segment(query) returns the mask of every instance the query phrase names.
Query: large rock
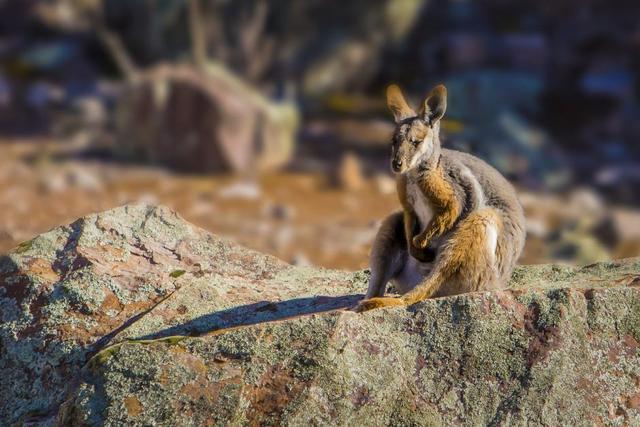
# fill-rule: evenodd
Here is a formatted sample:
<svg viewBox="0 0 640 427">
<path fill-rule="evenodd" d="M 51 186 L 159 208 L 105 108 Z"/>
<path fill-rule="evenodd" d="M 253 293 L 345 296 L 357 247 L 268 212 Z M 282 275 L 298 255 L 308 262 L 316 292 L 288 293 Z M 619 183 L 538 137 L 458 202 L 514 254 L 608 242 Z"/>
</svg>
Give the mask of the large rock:
<svg viewBox="0 0 640 427">
<path fill-rule="evenodd" d="M 117 145 L 120 154 L 127 158 L 151 162 L 190 172 L 226 172 L 245 173 L 271 170 L 284 166 L 290 159 L 293 152 L 298 123 L 298 113 L 293 104 L 269 100 L 221 67 L 213 65 L 201 70 L 185 66 L 176 67 L 167 65 L 159 66 L 144 73 L 130 83 L 119 99 L 117 113 Z"/>
<path fill-rule="evenodd" d="M 57 228 L 20 245 L 0 260 L 0 372 L 0 425 L 21 420 L 44 420 L 55 416 L 66 393 L 75 387 L 74 381 L 86 360 L 109 343 L 131 337 L 153 337 L 167 333 L 203 333 L 214 324 L 223 327 L 266 320 L 287 314 L 291 316 L 302 311 L 320 311 L 354 304 L 364 285 L 362 273 L 354 275 L 314 269 L 295 268 L 275 258 L 253 252 L 219 239 L 187 223 L 168 209 L 143 206 L 128 206 L 80 219 L 67 226 Z M 267 301 L 289 301 L 275 311 Z"/>
<path fill-rule="evenodd" d="M 0 265 L 0 370 L 0 424 L 126 425 L 325 424 L 426 425 L 456 424 L 613 425 L 640 423 L 640 258 L 578 268 L 558 266 L 519 267 L 508 290 L 428 300 L 411 307 L 386 309 L 359 314 L 341 309 L 354 305 L 366 288 L 367 274 L 295 267 L 226 242 L 188 224 L 166 208 L 131 206 L 89 216 L 33 239 L 2 258 Z"/>
</svg>

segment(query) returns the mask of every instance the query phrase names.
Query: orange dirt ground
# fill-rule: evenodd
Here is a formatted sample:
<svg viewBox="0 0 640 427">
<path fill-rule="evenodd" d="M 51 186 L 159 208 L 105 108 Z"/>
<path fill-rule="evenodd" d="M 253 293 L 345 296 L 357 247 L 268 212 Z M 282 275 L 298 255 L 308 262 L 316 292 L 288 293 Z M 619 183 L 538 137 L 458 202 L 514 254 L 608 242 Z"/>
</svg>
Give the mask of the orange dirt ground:
<svg viewBox="0 0 640 427">
<path fill-rule="evenodd" d="M 173 173 L 160 168 L 77 157 L 78 151 L 66 144 L 55 144 L 49 141 L 0 141 L 0 252 L 5 253 L 19 243 L 60 224 L 68 223 L 81 216 L 129 203 L 140 202 L 165 205 L 175 210 L 187 220 L 205 229 L 257 250 L 275 255 L 289 262 L 309 263 L 330 268 L 357 269 L 366 267 L 369 249 L 380 220 L 399 207 L 392 183 L 388 177 L 385 187 L 373 179 L 366 179 L 362 187 L 350 191 L 342 190 L 330 185 L 331 180 L 323 173 L 279 172 L 261 178 L 258 196 L 252 199 L 224 196 L 239 181 L 231 177 L 211 176 L 194 176 Z M 521 262 L 531 263 L 547 261 L 540 240 L 530 239 Z"/>
</svg>

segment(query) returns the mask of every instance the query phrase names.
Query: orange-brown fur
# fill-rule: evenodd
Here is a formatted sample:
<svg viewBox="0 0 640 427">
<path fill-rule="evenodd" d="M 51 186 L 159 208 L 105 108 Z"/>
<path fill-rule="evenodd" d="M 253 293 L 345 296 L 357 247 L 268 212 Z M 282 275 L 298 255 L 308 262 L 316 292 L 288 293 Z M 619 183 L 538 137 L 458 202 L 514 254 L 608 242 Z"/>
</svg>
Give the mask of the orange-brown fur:
<svg viewBox="0 0 640 427">
<path fill-rule="evenodd" d="M 361 302 L 359 307 L 361 311 L 388 306 L 410 305 L 433 296 L 441 291 L 442 295 L 461 293 L 456 289 L 440 290 L 440 287 L 445 279 L 451 280 L 457 275 L 462 282 L 476 284 L 472 287 L 463 289 L 463 292 L 478 291 L 481 284 L 489 282 L 494 278 L 495 273 L 489 269 L 483 268 L 490 262 L 486 258 L 487 254 L 484 249 L 486 224 L 488 220 L 495 224 L 500 224 L 500 218 L 493 209 L 488 208 L 473 213 L 463 221 L 459 225 L 443 250 L 446 256 L 441 257 L 447 261 L 438 264 L 429 278 L 408 293 L 399 298 L 387 297 L 372 298 Z"/>
<path fill-rule="evenodd" d="M 513 189 L 499 173 L 478 159 L 466 154 L 444 150 L 441 155 L 439 137 L 439 121 L 446 108 L 446 89 L 439 85 L 426 99 L 418 116 L 409 108 L 397 87 L 391 87 L 388 92 L 388 101 L 397 123 L 392 152 L 392 166 L 397 175 L 397 192 L 404 212 L 389 217 L 382 225 L 375 242 L 371 257 L 372 275 L 366 299 L 360 302 L 356 310 L 363 311 L 388 306 L 408 305 L 431 297 L 498 288 L 505 285 L 524 244 L 524 218 Z M 397 298 L 382 297 L 387 279 L 403 280 L 406 294 Z M 411 263 L 406 254 L 430 268 L 428 274 Z M 434 262 L 425 255 L 427 247 L 437 251 Z M 420 282 L 414 282 L 416 272 L 420 274 Z M 420 191 L 423 197 L 416 199 L 415 192 Z M 413 185 L 410 199 L 408 185 Z"/>
<path fill-rule="evenodd" d="M 407 177 L 403 174 L 397 176 L 396 180 L 398 197 L 404 212 L 405 236 L 412 255 L 419 259 L 425 257 L 421 251 L 427 248 L 433 239 L 443 235 L 452 228 L 462 211 L 451 184 L 445 179 L 443 169 L 439 167 L 428 172 L 420 183 L 421 190 L 429 202 L 434 215 L 431 221 L 420 234 L 413 236 L 417 219 L 413 208 L 407 199 Z"/>
<path fill-rule="evenodd" d="M 414 245 L 420 249 L 425 249 L 434 238 L 441 236 L 452 228 L 459 216 L 461 211 L 461 207 L 455 196 L 454 190 L 449 182 L 445 180 L 442 168 L 437 167 L 433 170 L 429 171 L 421 182 L 421 189 L 429 202 L 434 213 L 434 217 L 422 233 L 414 237 L 412 241 Z"/>
</svg>

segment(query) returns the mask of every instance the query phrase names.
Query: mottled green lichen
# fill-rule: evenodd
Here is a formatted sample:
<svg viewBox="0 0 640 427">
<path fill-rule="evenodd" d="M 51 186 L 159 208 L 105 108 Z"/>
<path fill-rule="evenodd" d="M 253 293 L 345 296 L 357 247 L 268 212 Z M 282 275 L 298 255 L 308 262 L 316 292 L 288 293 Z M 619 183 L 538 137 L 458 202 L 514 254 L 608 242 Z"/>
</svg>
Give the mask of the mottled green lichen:
<svg viewBox="0 0 640 427">
<path fill-rule="evenodd" d="M 33 242 L 33 238 L 32 240 L 24 241 L 17 245 L 13 252 L 19 254 L 23 253 L 27 251 L 32 248 Z"/>
<path fill-rule="evenodd" d="M 176 269 L 178 270 L 174 270 L 170 273 L 170 277 L 175 278 L 177 278 L 183 275 L 186 271 L 181 269 Z"/>
<path fill-rule="evenodd" d="M 640 361 L 637 353 L 620 346 L 622 354 L 615 363 L 610 361 L 611 348 L 622 344 L 614 330 L 634 322 L 640 300 L 637 292 L 627 295 L 627 305 L 615 308 L 616 303 L 609 304 L 607 294 L 617 302 L 620 289 L 604 289 L 593 307 L 589 308 L 583 291 L 552 290 L 525 292 L 506 302 L 490 293 L 469 295 L 426 301 L 411 309 L 397 308 L 364 313 L 337 312 L 223 331 L 210 336 L 183 338 L 180 345 L 188 353 L 208 367 L 208 386 L 216 389 L 231 378 L 238 378 L 245 386 L 225 388 L 226 400 L 215 401 L 216 411 L 228 422 L 250 423 L 257 415 L 264 424 L 311 424 L 438 425 L 464 422 L 468 425 L 511 424 L 590 425 L 599 413 L 606 425 L 640 420 L 640 410 L 625 407 L 619 411 L 622 415 L 609 418 L 607 402 L 617 396 L 633 393 L 636 388 L 633 377 L 640 374 Z M 156 340 L 142 343 L 129 342 L 127 355 L 113 354 L 114 362 L 98 369 L 94 381 L 104 381 L 108 394 L 91 396 L 87 404 L 107 398 L 115 408 L 133 389 L 140 402 L 177 400 L 191 406 L 197 403 L 180 388 L 167 389 L 166 383 L 189 384 L 198 376 L 190 368 L 165 377 L 159 393 L 155 380 L 145 380 L 143 390 L 138 390 L 142 373 L 129 380 L 115 372 L 113 363 L 121 367 L 118 372 L 137 371 L 136 366 L 168 352 Z M 149 412 L 137 421 L 160 419 L 187 424 L 189 417 L 161 405 L 161 412 Z M 275 412 L 260 414 L 266 404 L 248 390 L 261 390 L 277 402 Z M 600 322 L 619 324 L 594 335 L 588 331 Z M 107 418 L 116 423 L 133 421 L 109 411 Z M 141 349 L 134 349 L 143 343 L 152 354 L 140 355 Z M 214 403 L 210 402 L 199 409 L 211 413 Z"/>
<path fill-rule="evenodd" d="M 0 326 L 0 368 L 6 374 L 0 387 L 0 424 L 54 415 L 68 386 L 80 380 L 61 416 L 69 424 L 110 425 L 454 425 L 605 425 L 640 424 L 640 409 L 631 403 L 640 377 L 640 315 L 639 260 L 629 260 L 582 267 L 556 266 L 518 267 L 508 290 L 470 294 L 424 301 L 411 307 L 397 307 L 360 314 L 340 310 L 366 290 L 369 271 L 351 273 L 288 265 L 274 258 L 248 251 L 195 229 L 165 208 L 130 206 L 91 216 L 44 234 L 10 254 L 1 267 L 7 286 L 24 285 L 25 297 L 19 301 L 0 295 L 3 322 Z M 54 273 L 31 274 L 29 268 L 34 259 L 55 264 Z M 188 252 L 188 264 L 174 252 L 177 246 Z M 118 322 L 106 327 L 102 324 L 117 318 Z"/>
</svg>

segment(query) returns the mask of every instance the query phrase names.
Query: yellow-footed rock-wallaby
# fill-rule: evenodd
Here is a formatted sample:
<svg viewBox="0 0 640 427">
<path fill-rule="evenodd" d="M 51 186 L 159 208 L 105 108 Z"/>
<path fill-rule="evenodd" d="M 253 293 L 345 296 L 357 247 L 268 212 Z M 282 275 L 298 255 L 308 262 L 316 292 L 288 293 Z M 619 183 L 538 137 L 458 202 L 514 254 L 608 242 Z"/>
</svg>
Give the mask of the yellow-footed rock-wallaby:
<svg viewBox="0 0 640 427">
<path fill-rule="evenodd" d="M 403 210 L 393 214 L 384 220 L 376 236 L 370 256 L 371 278 L 366 296 L 354 310 L 361 311 L 388 306 L 409 305 L 428 298 L 502 288 L 506 286 L 523 248 L 526 234 L 524 214 L 513 187 L 500 173 L 483 161 L 469 154 L 441 148 L 439 136 L 440 121 L 446 111 L 447 91 L 443 85 L 436 86 L 423 102 L 417 114 L 408 105 L 398 87 L 392 84 L 387 90 L 387 103 L 395 118 L 396 126 L 393 136 L 391 166 L 396 178 L 398 194 Z M 402 297 L 383 297 L 388 282 L 392 283 Z"/>
</svg>

